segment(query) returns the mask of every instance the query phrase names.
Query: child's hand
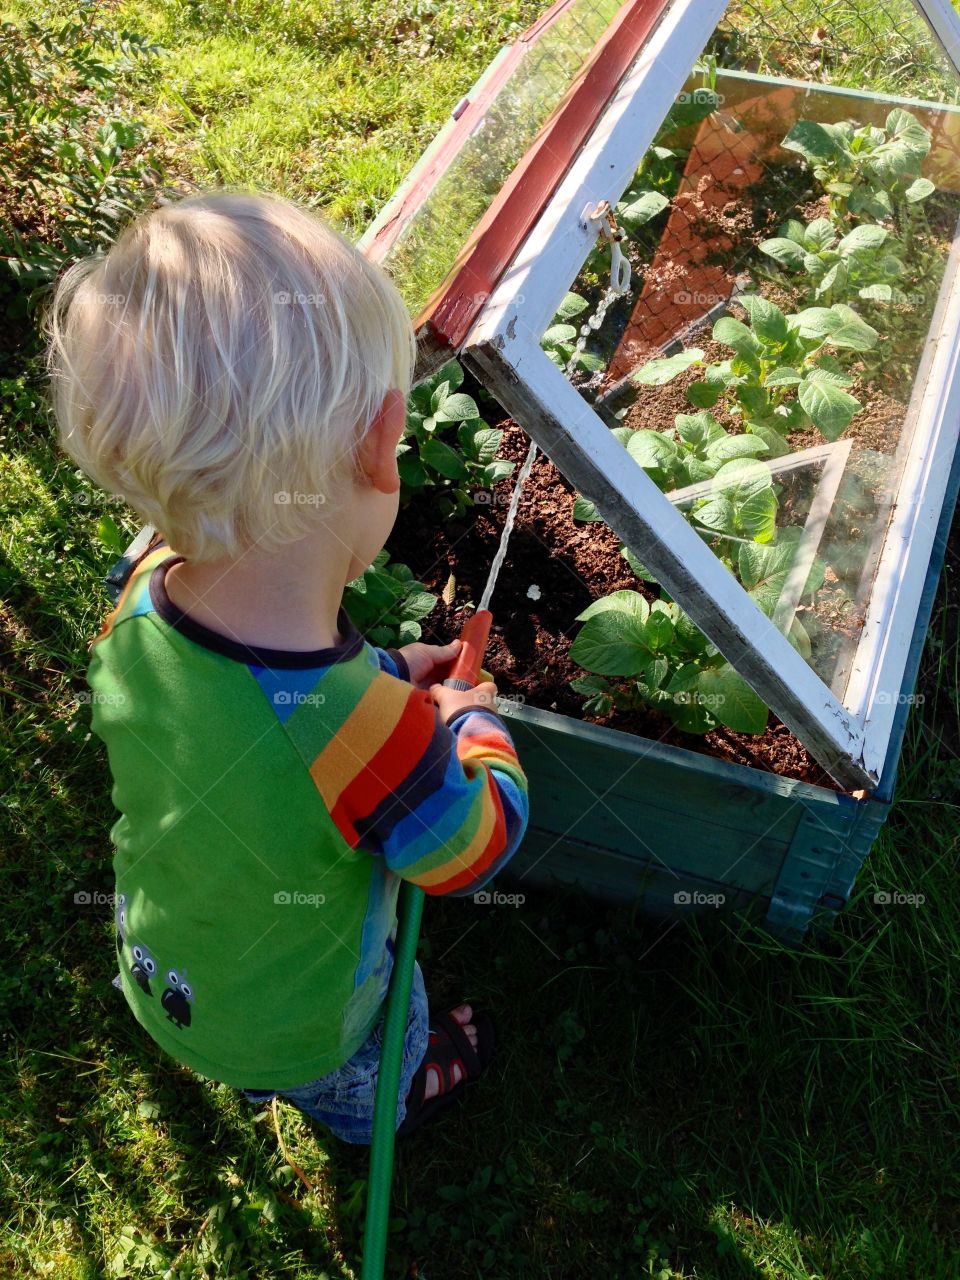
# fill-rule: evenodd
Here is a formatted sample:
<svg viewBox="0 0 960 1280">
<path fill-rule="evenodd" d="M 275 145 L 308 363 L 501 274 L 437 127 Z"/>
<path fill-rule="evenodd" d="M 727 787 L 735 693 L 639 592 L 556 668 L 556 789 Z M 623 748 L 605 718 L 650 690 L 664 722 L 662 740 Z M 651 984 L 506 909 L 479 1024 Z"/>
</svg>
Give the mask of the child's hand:
<svg viewBox="0 0 960 1280">
<path fill-rule="evenodd" d="M 441 676 L 436 670 L 437 667 L 448 665 L 460 652 L 461 642 L 459 637 L 446 645 L 440 646 L 415 641 L 398 649 L 407 662 L 411 683 L 419 688 L 428 689 L 440 679 L 445 678 L 446 672 Z"/>
<path fill-rule="evenodd" d="M 443 720 L 447 721 L 457 710 L 478 705 L 489 705 L 489 709 L 496 712 L 497 687 L 491 680 L 477 685 L 473 688 L 465 691 L 456 690 L 440 684 L 434 684 L 430 689 L 431 697 L 438 707 Z"/>
</svg>

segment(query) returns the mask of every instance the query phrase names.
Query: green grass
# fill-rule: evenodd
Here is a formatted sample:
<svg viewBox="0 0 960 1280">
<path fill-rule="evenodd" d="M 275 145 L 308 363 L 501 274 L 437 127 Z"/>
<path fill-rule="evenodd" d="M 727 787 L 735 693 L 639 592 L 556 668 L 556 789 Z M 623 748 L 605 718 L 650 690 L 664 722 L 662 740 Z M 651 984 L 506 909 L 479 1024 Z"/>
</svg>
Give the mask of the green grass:
<svg viewBox="0 0 960 1280">
<path fill-rule="evenodd" d="M 589 902 L 531 892 L 519 908 L 429 901 L 421 957 L 432 998 L 488 1003 L 498 1020 L 498 1063 L 461 1112 L 398 1148 L 391 1275 L 505 1280 L 659 1276 L 677 1280 L 954 1280 L 960 1239 L 958 1042 L 955 957 L 960 949 L 960 717 L 958 545 L 953 536 L 892 813 L 833 935 L 797 953 L 786 952 L 750 925 L 717 916 L 698 926 L 659 924 Z M 128 513 L 92 488 L 56 450 L 34 370 L 0 385 L 0 612 L 3 621 L 0 848 L 5 894 L 0 1002 L 5 1011 L 0 1083 L 0 1277 L 47 1276 L 60 1280 L 163 1275 L 177 1258 L 177 1277 L 342 1277 L 356 1271 L 367 1154 L 327 1140 L 284 1104 L 278 1113 L 289 1155 L 318 1189 L 308 1194 L 279 1150 L 269 1111 L 257 1115 L 235 1090 L 199 1080 L 164 1056 L 140 1030 L 110 982 L 114 969 L 111 907 L 75 903 L 75 893 L 111 892 L 109 775 L 83 700 L 86 647 L 108 604 L 100 579 L 115 556 L 111 519 L 123 538 L 136 531 Z M 158 36 L 172 51 L 162 78 L 138 85 L 141 110 L 168 134 L 178 173 L 206 183 L 229 161 L 249 180 L 336 206 L 345 225 L 363 226 L 488 59 L 512 18 L 525 23 L 536 7 L 484 4 L 379 5 L 350 33 L 359 6 L 238 4 L 112 5 L 122 21 Z M 925 895 L 921 907 L 875 905 L 875 889 Z M 416 58 L 427 25 L 439 51 Z"/>
<path fill-rule="evenodd" d="M 472 3 L 433 3 L 429 0 L 378 0 L 338 3 L 334 0 L 239 0 L 235 3 L 124 0 L 99 7 L 115 26 L 137 31 L 169 50 L 158 72 L 135 85 L 131 99 L 166 146 L 166 160 L 186 181 L 237 183 L 278 190 L 321 207 L 349 234 L 358 234 L 398 185 L 451 110 L 503 43 L 528 25 L 543 8 L 530 0 Z M 34 6 L 15 0 L 0 8 L 10 18 L 27 16 Z M 69 0 L 56 0 L 48 8 L 57 15 L 75 11 Z"/>
</svg>

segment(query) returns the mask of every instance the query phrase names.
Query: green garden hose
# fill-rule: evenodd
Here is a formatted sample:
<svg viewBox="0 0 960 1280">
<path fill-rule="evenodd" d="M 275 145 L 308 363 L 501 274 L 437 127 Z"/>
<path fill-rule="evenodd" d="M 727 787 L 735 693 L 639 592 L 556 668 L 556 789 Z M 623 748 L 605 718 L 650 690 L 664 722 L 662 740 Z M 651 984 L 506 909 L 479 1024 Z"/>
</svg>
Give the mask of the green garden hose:
<svg viewBox="0 0 960 1280">
<path fill-rule="evenodd" d="M 388 992 L 374 1109 L 361 1280 L 383 1280 L 391 1195 L 398 1095 L 416 954 L 425 895 L 413 882 L 404 881 L 400 889 L 394 963 Z M 481 662 L 489 637 L 493 614 L 482 608 L 469 618 L 460 631 L 461 649 L 442 683 L 447 687 L 463 690 L 475 687 L 481 674 Z"/>
<path fill-rule="evenodd" d="M 383 1280 L 391 1196 L 398 1094 L 415 961 L 425 894 L 416 884 L 406 881 L 401 884 L 394 961 L 387 1000 L 375 1101 L 363 1245 L 362 1280 Z"/>
</svg>

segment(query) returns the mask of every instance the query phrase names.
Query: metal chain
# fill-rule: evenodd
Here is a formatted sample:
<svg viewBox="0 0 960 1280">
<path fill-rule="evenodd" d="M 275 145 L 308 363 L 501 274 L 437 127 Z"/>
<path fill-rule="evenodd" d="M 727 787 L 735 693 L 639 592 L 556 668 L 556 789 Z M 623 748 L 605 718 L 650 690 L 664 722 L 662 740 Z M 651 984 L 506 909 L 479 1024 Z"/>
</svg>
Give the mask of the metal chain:
<svg viewBox="0 0 960 1280">
<path fill-rule="evenodd" d="M 599 234 L 611 245 L 611 280 L 594 313 L 581 325 L 576 343 L 564 371 L 566 376 L 571 376 L 579 356 L 585 349 L 587 340 L 592 334 L 600 329 L 609 308 L 617 298 L 628 292 L 631 278 L 631 265 L 629 259 L 623 252 L 621 245 L 625 233 L 616 223 L 609 201 L 603 199 L 587 216 L 590 221 L 600 222 Z"/>
</svg>

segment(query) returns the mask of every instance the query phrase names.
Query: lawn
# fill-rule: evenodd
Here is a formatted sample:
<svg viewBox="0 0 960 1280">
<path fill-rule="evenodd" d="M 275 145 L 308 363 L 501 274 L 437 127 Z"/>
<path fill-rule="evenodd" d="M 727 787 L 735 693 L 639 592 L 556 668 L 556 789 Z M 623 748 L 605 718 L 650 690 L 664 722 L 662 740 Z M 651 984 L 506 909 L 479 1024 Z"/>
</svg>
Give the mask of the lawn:
<svg viewBox="0 0 960 1280">
<path fill-rule="evenodd" d="M 960 1100 L 956 957 L 960 948 L 960 526 L 955 525 L 908 729 L 895 806 L 833 933 L 788 952 L 750 923 L 717 915 L 697 925 L 653 921 L 588 900 L 530 891 L 518 906 L 428 901 L 420 956 L 432 997 L 440 1004 L 465 997 L 494 1011 L 500 1046 L 496 1065 L 462 1110 L 398 1148 L 389 1274 L 448 1280 L 650 1276 L 668 1280 L 955 1280 L 960 1249 Z M 101 577 L 137 525 L 131 513 L 92 487 L 54 446 L 37 363 L 9 322 L 0 371 L 0 586 L 3 785 L 0 850 L 7 905 L 3 915 L 0 1276 L 87 1280 L 103 1277 L 348 1277 L 357 1273 L 367 1154 L 329 1140 L 285 1104 L 257 1113 L 237 1092 L 182 1071 L 143 1035 L 110 981 L 115 971 L 111 893 L 109 774 L 85 704 L 86 647 L 108 605 Z M 142 33 L 168 52 L 124 81 L 124 108 L 141 118 L 180 185 L 249 182 L 319 204 L 349 235 L 359 235 L 496 50 L 543 11 L 540 4 L 413 0 L 119 1 L 97 6 L 101 20 Z M 896 890 L 923 902 L 883 905 L 874 893 Z M 21 19 L 31 6 L 5 5 L 5 16 Z"/>
</svg>

